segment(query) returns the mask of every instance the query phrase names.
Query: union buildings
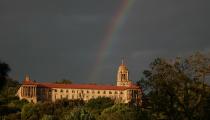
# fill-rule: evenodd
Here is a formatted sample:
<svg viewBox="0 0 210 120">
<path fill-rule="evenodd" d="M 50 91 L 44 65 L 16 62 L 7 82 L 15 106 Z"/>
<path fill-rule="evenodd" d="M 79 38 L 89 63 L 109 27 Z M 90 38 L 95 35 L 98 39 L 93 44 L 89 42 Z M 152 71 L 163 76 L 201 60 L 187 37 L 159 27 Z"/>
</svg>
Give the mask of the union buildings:
<svg viewBox="0 0 210 120">
<path fill-rule="evenodd" d="M 30 79 L 30 78 L 27 74 L 25 77 L 22 84 L 17 93 L 17 97 L 18 96 L 20 100 L 25 99 L 30 102 L 35 103 L 39 101 L 51 101 L 53 102 L 60 99 L 66 99 L 73 100 L 80 99 L 86 101 L 87 101 L 93 98 L 102 97 L 108 97 L 120 103 L 127 103 L 132 102 L 137 104 L 141 104 L 142 103 L 141 99 L 142 95 L 142 92 L 140 87 L 133 84 L 132 83 L 130 79 L 129 81 L 129 72 L 125 64 L 122 62 L 118 69 L 116 84 L 115 86 L 113 85 L 107 85 L 87 84 L 64 84 L 52 83 L 36 82 Z"/>
</svg>

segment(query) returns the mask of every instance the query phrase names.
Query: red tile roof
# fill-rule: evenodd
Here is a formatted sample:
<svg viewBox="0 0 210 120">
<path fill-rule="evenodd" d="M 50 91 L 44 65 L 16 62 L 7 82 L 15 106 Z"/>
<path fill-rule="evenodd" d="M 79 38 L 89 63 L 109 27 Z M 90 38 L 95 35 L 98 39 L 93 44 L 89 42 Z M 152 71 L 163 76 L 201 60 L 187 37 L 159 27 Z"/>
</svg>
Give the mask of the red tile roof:
<svg viewBox="0 0 210 120">
<path fill-rule="evenodd" d="M 108 85 L 104 85 L 88 84 L 65 84 L 49 83 L 41 83 L 30 81 L 25 82 L 27 81 L 23 82 L 23 85 L 36 85 L 40 87 L 55 88 L 61 88 L 66 89 L 64 88 L 68 89 L 66 88 L 77 89 L 87 89 L 102 90 L 119 90 L 134 89 L 139 89 L 139 86 L 133 85 L 127 87 L 125 86 L 118 86 Z"/>
</svg>

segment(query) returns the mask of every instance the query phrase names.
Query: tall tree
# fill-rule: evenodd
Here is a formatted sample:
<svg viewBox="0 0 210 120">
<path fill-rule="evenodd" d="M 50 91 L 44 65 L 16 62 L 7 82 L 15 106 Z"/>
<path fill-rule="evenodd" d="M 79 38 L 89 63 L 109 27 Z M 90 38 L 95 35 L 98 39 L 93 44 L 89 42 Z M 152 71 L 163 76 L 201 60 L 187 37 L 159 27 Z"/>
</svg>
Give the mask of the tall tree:
<svg viewBox="0 0 210 120">
<path fill-rule="evenodd" d="M 210 60 L 208 55 L 200 53 L 195 53 L 195 54 L 185 59 L 177 58 L 171 61 L 158 58 L 153 61 L 150 66 L 150 69 L 144 72 L 146 80 L 143 82 L 147 82 L 147 85 L 149 85 L 149 89 L 147 89 L 149 92 L 150 107 L 152 108 L 153 115 L 155 118 L 168 119 L 174 120 L 175 119 L 202 119 L 204 111 L 203 107 L 204 103 L 209 91 L 209 88 L 206 83 L 208 74 L 210 70 Z"/>
<path fill-rule="evenodd" d="M 6 80 L 8 76 L 8 72 L 10 71 L 10 68 L 8 64 L 4 62 L 0 61 L 0 91 L 6 83 Z"/>
</svg>

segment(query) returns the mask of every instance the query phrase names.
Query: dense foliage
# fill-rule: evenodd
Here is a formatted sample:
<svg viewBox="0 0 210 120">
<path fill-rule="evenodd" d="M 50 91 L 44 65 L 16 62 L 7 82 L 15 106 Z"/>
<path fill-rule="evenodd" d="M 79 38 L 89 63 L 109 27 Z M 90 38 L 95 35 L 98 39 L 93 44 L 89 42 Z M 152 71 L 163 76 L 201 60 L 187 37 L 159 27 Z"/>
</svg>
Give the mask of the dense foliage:
<svg viewBox="0 0 210 120">
<path fill-rule="evenodd" d="M 207 119 L 209 108 L 210 110 L 209 101 L 210 89 L 208 83 L 209 76 L 210 72 L 210 56 L 201 53 L 197 53 L 189 57 L 183 59 L 179 58 L 170 61 L 158 58 L 154 60 L 151 64 L 149 70 L 144 71 L 145 78 L 138 82 L 143 86 L 145 91 L 147 91 L 148 105 L 145 106 L 152 112 L 151 116 L 155 119 L 159 119 L 180 120 L 185 119 L 189 120 L 196 119 L 203 119 L 201 120 Z"/>
</svg>

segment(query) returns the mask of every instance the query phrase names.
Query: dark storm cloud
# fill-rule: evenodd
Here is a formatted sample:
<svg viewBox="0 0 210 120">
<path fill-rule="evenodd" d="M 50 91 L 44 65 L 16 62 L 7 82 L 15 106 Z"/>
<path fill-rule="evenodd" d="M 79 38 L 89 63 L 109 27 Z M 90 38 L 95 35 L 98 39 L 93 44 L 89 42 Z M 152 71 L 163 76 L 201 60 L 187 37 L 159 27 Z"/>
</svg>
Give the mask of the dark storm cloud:
<svg viewBox="0 0 210 120">
<path fill-rule="evenodd" d="M 87 80 L 95 63 L 100 45 L 103 39 L 106 35 L 106 31 L 113 17 L 119 8 L 122 0 L 69 0 L 67 1 L 63 0 L 59 1 L 55 0 L 42 0 L 30 1 L 2 0 L 0 3 L 0 58 L 11 64 L 12 70 L 11 76 L 20 80 L 26 72 L 30 73 L 33 79 L 40 81 L 54 81 L 59 79 L 66 78 L 81 83 L 86 82 L 109 83 L 113 83 L 116 78 L 116 74 L 117 68 L 120 63 L 122 57 L 125 57 L 131 74 L 131 79 L 136 80 L 140 79 L 142 70 L 147 68 L 148 64 L 156 57 L 161 57 L 172 58 L 176 56 L 181 56 L 188 55 L 196 51 L 209 51 L 210 45 L 210 13 L 210 2 L 207 0 L 178 0 L 174 1 L 170 0 L 137 0 L 130 10 L 125 23 L 120 33 L 117 41 L 111 49 L 111 53 L 107 57 L 103 63 L 99 80 Z"/>
</svg>

